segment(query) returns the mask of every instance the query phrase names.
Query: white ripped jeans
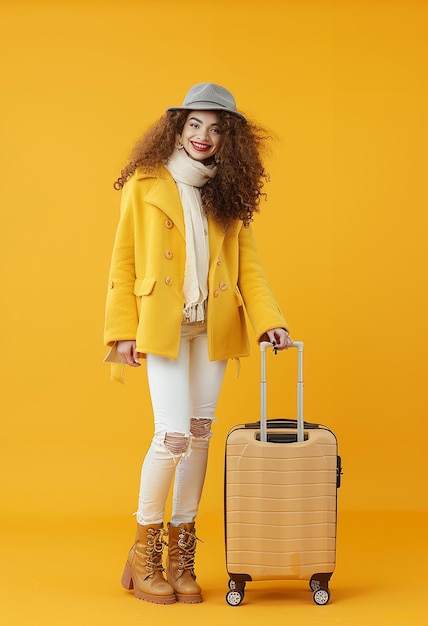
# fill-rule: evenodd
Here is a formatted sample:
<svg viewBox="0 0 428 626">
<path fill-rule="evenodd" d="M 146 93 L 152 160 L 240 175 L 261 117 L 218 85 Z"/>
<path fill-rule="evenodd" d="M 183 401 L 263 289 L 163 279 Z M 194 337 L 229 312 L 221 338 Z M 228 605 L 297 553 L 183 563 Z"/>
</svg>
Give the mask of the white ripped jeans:
<svg viewBox="0 0 428 626">
<path fill-rule="evenodd" d="M 227 361 L 209 361 L 206 323 L 183 324 L 181 328 L 181 340 L 178 360 L 172 360 L 151 354 L 147 355 L 147 372 L 154 417 L 154 435 L 142 467 L 137 518 L 138 523 L 142 525 L 161 523 L 164 519 L 165 504 L 171 484 L 174 479 L 171 525 L 177 526 L 181 523 L 193 522 L 197 514 L 206 472 L 211 427 L 223 379 Z"/>
</svg>

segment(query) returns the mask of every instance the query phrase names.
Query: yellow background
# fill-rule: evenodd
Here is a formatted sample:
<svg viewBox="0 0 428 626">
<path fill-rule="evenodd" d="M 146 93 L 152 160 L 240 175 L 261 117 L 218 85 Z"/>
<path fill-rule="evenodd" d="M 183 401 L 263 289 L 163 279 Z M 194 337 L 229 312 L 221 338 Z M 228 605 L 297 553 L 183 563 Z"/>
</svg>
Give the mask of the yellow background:
<svg viewBox="0 0 428 626">
<path fill-rule="evenodd" d="M 1 2 L 1 277 L 1 519 L 8 533 L 35 522 L 44 528 L 57 523 L 111 525 L 120 541 L 120 560 L 131 536 L 141 461 L 152 433 L 152 419 L 144 368 L 128 372 L 125 387 L 110 381 L 102 341 L 104 298 L 120 195 L 112 186 L 136 138 L 169 106 L 180 104 L 189 86 L 200 81 L 218 82 L 233 91 L 240 109 L 269 128 L 275 136 L 266 165 L 272 177 L 254 229 L 270 283 L 288 319 L 293 337 L 305 341 L 305 419 L 327 423 L 337 434 L 345 472 L 338 507 L 352 521 L 365 511 L 385 511 L 396 520 L 397 511 L 427 511 L 426 462 L 427 416 L 427 163 L 427 79 L 428 3 L 423 1 L 221 1 L 214 3 L 162 1 L 32 1 Z M 220 399 L 201 516 L 222 551 L 222 480 L 224 439 L 233 423 L 258 419 L 259 354 L 253 339 L 253 356 L 243 361 L 240 379 L 230 365 Z M 293 352 L 269 359 L 269 417 L 295 415 L 295 356 Z"/>
</svg>

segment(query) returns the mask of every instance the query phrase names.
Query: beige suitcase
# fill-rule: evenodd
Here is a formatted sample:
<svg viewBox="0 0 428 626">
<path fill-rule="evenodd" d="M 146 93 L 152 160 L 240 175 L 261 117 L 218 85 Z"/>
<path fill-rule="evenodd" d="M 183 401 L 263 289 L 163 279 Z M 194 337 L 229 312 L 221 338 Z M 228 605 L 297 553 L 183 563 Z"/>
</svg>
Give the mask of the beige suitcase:
<svg viewBox="0 0 428 626">
<path fill-rule="evenodd" d="M 303 342 L 296 342 L 292 345 L 298 349 L 297 420 L 266 420 L 266 349 L 273 345 L 265 341 L 261 345 L 261 422 L 236 425 L 227 435 L 225 460 L 225 529 L 227 570 L 229 575 L 229 591 L 226 597 L 227 603 L 235 607 L 243 601 L 246 582 L 268 580 L 308 580 L 313 593 L 313 599 L 316 604 L 326 604 L 330 597 L 328 584 L 335 567 L 336 551 L 337 488 L 340 484 L 341 462 L 337 452 L 336 436 L 324 426 L 303 421 Z"/>
</svg>

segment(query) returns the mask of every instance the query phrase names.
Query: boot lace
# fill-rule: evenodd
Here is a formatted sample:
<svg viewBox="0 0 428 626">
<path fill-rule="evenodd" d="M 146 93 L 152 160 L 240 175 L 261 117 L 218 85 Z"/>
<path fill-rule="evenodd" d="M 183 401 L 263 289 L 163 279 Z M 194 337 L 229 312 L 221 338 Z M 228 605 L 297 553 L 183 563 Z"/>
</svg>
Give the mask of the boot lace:
<svg viewBox="0 0 428 626">
<path fill-rule="evenodd" d="M 135 549 L 135 553 L 140 557 L 145 560 L 147 573 L 151 574 L 156 571 L 165 571 L 162 562 L 163 545 L 164 546 L 168 545 L 163 538 L 168 534 L 164 528 L 156 529 L 149 528 L 147 532 L 147 541 L 145 553 L 141 553 Z"/>
<path fill-rule="evenodd" d="M 189 570 L 193 576 L 195 576 L 194 572 L 195 562 L 195 556 L 197 541 L 203 541 L 195 535 L 194 529 L 190 533 L 183 528 L 179 531 L 179 538 L 177 543 L 179 550 L 179 555 L 178 570 L 181 571 Z"/>
</svg>

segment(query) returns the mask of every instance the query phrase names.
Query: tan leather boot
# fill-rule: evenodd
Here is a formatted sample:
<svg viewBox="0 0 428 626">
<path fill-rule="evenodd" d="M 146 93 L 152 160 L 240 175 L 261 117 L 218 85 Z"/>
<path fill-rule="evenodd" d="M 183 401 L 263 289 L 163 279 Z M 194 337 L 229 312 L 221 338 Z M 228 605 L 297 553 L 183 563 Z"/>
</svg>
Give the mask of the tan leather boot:
<svg viewBox="0 0 428 626">
<path fill-rule="evenodd" d="M 124 588 L 128 590 L 133 589 L 136 598 L 158 604 L 170 604 L 176 601 L 174 590 L 168 582 L 163 577 L 162 553 L 164 544 L 163 537 L 166 533 L 162 523 L 147 526 L 137 525 L 136 541 L 130 550 L 121 581 Z"/>
<path fill-rule="evenodd" d="M 168 545 L 167 568 L 167 579 L 174 589 L 177 600 L 186 603 L 198 603 L 202 602 L 201 588 L 196 581 L 196 576 L 194 572 L 196 544 L 198 540 L 195 534 L 194 522 L 192 523 L 183 523 L 176 527 L 168 524 L 169 534 Z"/>
</svg>

